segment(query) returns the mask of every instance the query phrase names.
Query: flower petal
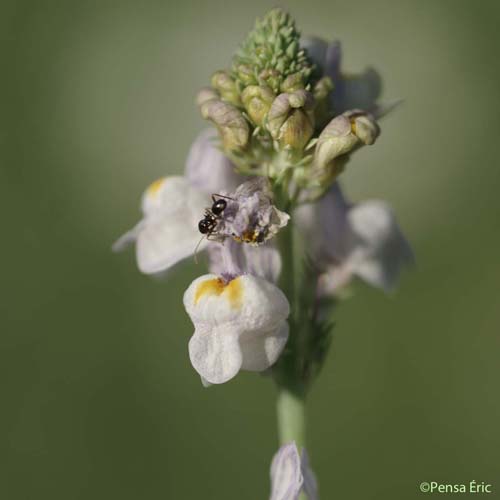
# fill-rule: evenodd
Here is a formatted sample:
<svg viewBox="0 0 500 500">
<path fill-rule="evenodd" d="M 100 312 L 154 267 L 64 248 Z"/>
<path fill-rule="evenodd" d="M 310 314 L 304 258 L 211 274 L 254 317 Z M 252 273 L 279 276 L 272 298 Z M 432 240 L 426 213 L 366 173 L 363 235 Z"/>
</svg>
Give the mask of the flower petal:
<svg viewBox="0 0 500 500">
<path fill-rule="evenodd" d="M 195 326 L 200 323 L 217 325 L 230 322 L 245 331 L 258 332 L 268 332 L 282 323 L 289 315 L 289 303 L 282 291 L 274 285 L 259 277 L 248 275 L 243 275 L 236 278 L 227 283 L 217 276 L 208 274 L 196 279 L 187 290 L 184 295 L 184 305 Z"/>
<path fill-rule="evenodd" d="M 308 454 L 305 448 L 302 448 L 301 457 L 301 469 L 304 481 L 303 486 L 303 490 L 309 500 L 319 500 L 318 489 L 318 484 L 315 475 L 310 466 Z"/>
<path fill-rule="evenodd" d="M 285 320 L 278 328 L 269 332 L 265 332 L 257 336 L 248 333 L 240 336 L 240 348 L 243 356 L 242 369 L 252 371 L 263 371 L 269 368 L 276 362 L 283 350 L 287 342 L 289 334 L 289 325 Z"/>
<path fill-rule="evenodd" d="M 296 223 L 307 242 L 310 255 L 321 270 L 325 272 L 320 281 L 320 291 L 325 294 L 333 294 L 349 282 L 353 275 L 357 275 L 368 283 L 385 291 L 392 290 L 403 267 L 414 262 L 413 253 L 409 244 L 399 228 L 393 212 L 387 203 L 379 200 L 374 200 L 352 205 L 345 199 L 339 186 L 336 182 L 325 196 L 316 203 L 303 205 L 296 211 Z"/>
<path fill-rule="evenodd" d="M 288 327 L 285 323 L 289 313 L 289 304 L 283 293 L 274 285 L 258 277 L 247 275 L 242 275 L 227 282 L 214 275 L 206 275 L 195 280 L 184 294 L 184 305 L 195 327 L 195 332 L 189 344 L 190 357 L 193 365 L 200 375 L 210 383 L 223 383 L 235 376 L 241 368 L 259 371 L 267 369 L 279 356 L 286 342 L 288 335 Z"/>
<path fill-rule="evenodd" d="M 242 245 L 244 254 L 246 259 L 246 272 L 255 276 L 258 276 L 272 283 L 277 283 L 281 270 L 282 265 L 280 253 L 270 240 L 263 245 L 258 247 L 247 245 Z"/>
<path fill-rule="evenodd" d="M 217 326 L 198 325 L 194 333 L 189 342 L 189 354 L 192 365 L 202 378 L 212 384 L 220 384 L 226 382 L 231 379 L 239 372 L 242 362 L 242 356 L 238 341 L 239 333 L 230 323 Z"/>
<path fill-rule="evenodd" d="M 209 202 L 210 197 L 192 187 L 184 177 L 174 176 L 160 179 L 151 184 L 143 194 L 141 204 L 144 217 L 135 227 L 124 235 L 113 245 L 113 249 L 120 250 L 136 239 L 137 245 L 136 249 L 138 266 L 140 271 L 147 274 L 158 273 L 167 269 L 181 260 L 192 255 L 200 240 L 200 234 L 198 230 L 198 222 L 203 216 L 203 211 Z M 201 250 L 207 245 L 204 239 L 200 246 Z"/>
<path fill-rule="evenodd" d="M 392 290 L 396 284 L 402 267 L 414 263 L 414 257 L 410 246 L 400 229 L 392 209 L 384 201 L 374 200 L 362 203 L 353 207 L 348 214 L 348 222 L 352 232 L 353 238 L 349 264 L 353 272 L 370 284 L 386 291 Z"/>
<path fill-rule="evenodd" d="M 200 240 L 200 234 L 193 229 L 193 222 L 188 214 L 177 217 L 173 216 L 166 216 L 160 219 L 150 221 L 144 225 L 144 227 L 137 236 L 136 251 L 137 262 L 139 270 L 146 274 L 154 274 L 165 270 L 184 259 L 192 255 Z M 205 245 L 205 239 L 201 243 L 200 248 L 203 249 Z"/>
<path fill-rule="evenodd" d="M 186 163 L 185 170 L 185 175 L 192 186 L 208 194 L 217 194 L 225 191 L 229 192 L 234 190 L 245 178 L 235 172 L 235 167 L 232 163 L 217 147 L 217 143 L 218 135 L 215 129 L 205 129 L 200 133 L 191 146 Z"/>
<path fill-rule="evenodd" d="M 295 442 L 290 443 L 282 446 L 278 451 L 274 457 L 271 466 L 271 495 L 270 500 L 296 500 L 300 494 L 303 483 L 303 478 L 301 468 L 301 460 Z"/>
</svg>

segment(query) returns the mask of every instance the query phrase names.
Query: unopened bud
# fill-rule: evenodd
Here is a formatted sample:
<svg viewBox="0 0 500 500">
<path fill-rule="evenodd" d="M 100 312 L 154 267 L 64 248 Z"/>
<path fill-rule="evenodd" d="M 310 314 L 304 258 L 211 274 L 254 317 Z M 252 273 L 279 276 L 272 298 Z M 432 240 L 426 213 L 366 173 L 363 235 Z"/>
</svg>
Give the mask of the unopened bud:
<svg viewBox="0 0 500 500">
<path fill-rule="evenodd" d="M 377 124 L 371 116 L 359 110 L 355 110 L 344 113 L 351 120 L 351 128 L 353 132 L 360 140 L 360 141 L 366 145 L 371 145 L 374 143 L 380 132 L 379 126 Z"/>
<path fill-rule="evenodd" d="M 243 84 L 248 85 L 254 84 L 256 83 L 256 79 L 253 71 L 251 67 L 247 65 L 243 64 L 241 64 L 237 66 L 236 71 L 238 77 Z"/>
<path fill-rule="evenodd" d="M 300 73 L 295 73 L 290 75 L 285 79 L 281 85 L 281 92 L 293 92 L 300 89 L 304 89 L 303 75 Z"/>
<path fill-rule="evenodd" d="M 266 68 L 259 73 L 259 79 L 276 92 L 280 91 L 279 90 L 280 84 L 282 76 L 280 71 L 278 69 L 274 69 Z"/>
<path fill-rule="evenodd" d="M 300 90 L 293 93 L 285 93 L 281 94 L 274 100 L 268 115 L 267 127 L 272 137 L 280 143 L 283 147 L 289 146 L 295 149 L 302 149 L 313 135 L 314 129 L 312 114 L 312 110 L 314 106 L 314 99 L 310 93 L 304 90 Z"/>
<path fill-rule="evenodd" d="M 253 85 L 245 88 L 241 95 L 241 99 L 250 117 L 255 124 L 259 126 L 263 126 L 263 121 L 267 114 L 275 97 L 274 93 L 268 86 L 257 86 Z"/>
<path fill-rule="evenodd" d="M 203 118 L 210 120 L 216 125 L 222 138 L 224 149 L 231 151 L 244 149 L 248 143 L 249 137 L 249 126 L 243 115 L 235 106 L 220 100 L 213 99 L 205 102 L 200 108 Z"/>
<path fill-rule="evenodd" d="M 240 105 L 241 103 L 238 90 L 235 81 L 231 77 L 226 71 L 217 71 L 212 77 L 211 82 L 212 86 L 218 91 L 220 95 L 223 100 L 231 103 L 236 105 Z"/>
<path fill-rule="evenodd" d="M 379 133 L 379 129 L 375 121 L 367 114 L 361 111 L 350 111 L 338 116 L 331 121 L 320 134 L 316 148 L 314 161 L 319 168 L 326 168 L 334 159 L 351 151 L 356 147 L 362 144 L 373 144 Z"/>
<path fill-rule="evenodd" d="M 211 100 L 218 99 L 219 99 L 219 94 L 213 89 L 209 87 L 204 87 L 198 92 L 196 100 L 198 106 L 200 107 L 205 103 Z"/>
</svg>

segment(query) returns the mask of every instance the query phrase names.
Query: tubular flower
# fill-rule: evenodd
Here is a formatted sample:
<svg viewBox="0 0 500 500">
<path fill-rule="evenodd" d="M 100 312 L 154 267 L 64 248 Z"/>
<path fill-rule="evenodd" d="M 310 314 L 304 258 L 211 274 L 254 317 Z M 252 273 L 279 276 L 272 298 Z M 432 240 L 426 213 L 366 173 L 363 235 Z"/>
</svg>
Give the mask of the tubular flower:
<svg viewBox="0 0 500 500">
<path fill-rule="evenodd" d="M 291 442 L 280 447 L 280 448 L 273 458 L 271 466 L 271 493 L 270 500 L 297 500 L 302 491 L 308 500 L 319 500 L 317 482 L 314 473 L 310 467 L 307 453 L 304 447 L 300 456 L 295 442 Z"/>
<path fill-rule="evenodd" d="M 233 378 L 241 369 L 252 371 L 264 371 L 275 363 L 287 342 L 289 327 L 286 320 L 289 314 L 289 303 L 279 288 L 261 278 L 249 275 L 241 275 L 226 281 L 217 275 L 209 274 L 196 279 L 189 287 L 184 295 L 184 306 L 195 327 L 195 331 L 189 343 L 189 355 L 193 366 L 203 379 L 212 384 L 221 384 Z"/>
<path fill-rule="evenodd" d="M 136 242 L 136 253 L 137 263 L 140 271 L 147 274 L 155 274 L 166 270 L 180 261 L 192 255 L 199 240 L 199 235 L 196 231 L 196 226 L 202 212 L 209 199 L 207 195 L 193 188 L 184 177 L 176 176 L 162 178 L 156 181 L 147 188 L 142 197 L 142 204 L 143 218 L 134 228 L 123 235 L 113 246 L 114 251 L 119 251 L 129 243 Z"/>
<path fill-rule="evenodd" d="M 201 132 L 191 146 L 186 164 L 185 176 L 164 177 L 151 184 L 143 194 L 141 203 L 143 218 L 134 228 L 119 238 L 113 246 L 113 250 L 118 251 L 135 242 L 137 263 L 140 271 L 146 274 L 155 274 L 165 271 L 185 258 L 192 256 L 201 238 L 197 227 L 204 210 L 211 202 L 210 194 L 225 191 L 233 191 L 243 178 L 235 173 L 233 164 L 213 145 L 217 134 L 214 130 L 208 129 Z M 199 247 L 202 251 L 207 245 L 207 241 L 202 241 Z"/>
<path fill-rule="evenodd" d="M 202 117 L 210 121 L 213 128 L 200 134 L 189 151 L 184 176 L 166 177 L 152 184 L 142 196 L 142 220 L 115 243 L 115 250 L 135 241 L 139 268 L 143 273 L 160 273 L 199 250 L 207 250 L 209 275 L 205 271 L 187 287 L 183 297 L 184 307 L 195 328 L 188 344 L 189 360 L 205 386 L 226 383 L 243 370 L 270 373 L 278 388 L 277 414 L 281 439 L 302 441 L 304 434 L 304 407 L 307 394 L 324 363 L 332 337 L 332 314 L 344 287 L 357 277 L 387 292 L 393 289 L 403 268 L 413 262 L 413 253 L 388 204 L 376 199 L 353 204 L 344 197 L 337 179 L 357 149 L 375 143 L 380 133 L 377 120 L 392 107 L 377 104 L 381 88 L 380 77 L 372 68 L 353 78 L 341 71 L 341 45 L 317 39 L 301 39 L 293 17 L 280 9 L 273 9 L 257 22 L 231 60 L 230 67 L 213 73 L 209 87 L 202 88 L 196 98 Z M 279 448 L 271 464 L 271 500 L 318 500 L 318 487 L 305 450 L 299 450 L 293 441 Z"/>
<path fill-rule="evenodd" d="M 355 75 L 347 74 L 341 71 L 342 53 L 342 46 L 339 40 L 329 42 L 317 37 L 305 37 L 301 42 L 301 46 L 323 74 L 330 77 L 334 84 L 334 89 L 331 95 L 331 103 L 336 115 L 351 109 L 363 109 L 378 118 L 382 117 L 396 107 L 402 101 L 398 100 L 383 104 L 377 102 L 380 96 L 382 87 L 382 80 L 378 71 L 371 67 L 366 68 L 361 74 Z"/>
<path fill-rule="evenodd" d="M 303 205 L 296 211 L 296 220 L 300 230 L 309 243 L 309 253 L 322 273 L 319 281 L 320 293 L 328 295 L 335 294 L 356 275 L 368 283 L 387 292 L 392 290 L 395 286 L 402 268 L 413 263 L 414 257 L 410 246 L 400 229 L 392 210 L 386 203 L 380 200 L 372 200 L 353 205 L 345 199 L 338 183 L 335 183 L 321 200 L 316 203 Z"/>
</svg>

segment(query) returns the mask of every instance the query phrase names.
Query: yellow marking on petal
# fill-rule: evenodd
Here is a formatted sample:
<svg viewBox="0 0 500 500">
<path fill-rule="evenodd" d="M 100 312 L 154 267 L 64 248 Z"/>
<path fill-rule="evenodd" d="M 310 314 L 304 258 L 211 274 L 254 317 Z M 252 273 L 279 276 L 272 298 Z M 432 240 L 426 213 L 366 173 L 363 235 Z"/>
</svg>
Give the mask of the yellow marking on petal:
<svg viewBox="0 0 500 500">
<path fill-rule="evenodd" d="M 157 195 L 159 191 L 165 183 L 166 179 L 167 178 L 163 177 L 154 181 L 147 189 L 147 193 L 148 195 L 153 197 Z"/>
<path fill-rule="evenodd" d="M 356 124 L 354 119 L 352 119 L 350 120 L 351 126 L 351 132 L 355 135 L 357 135 L 356 130 Z"/>
<path fill-rule="evenodd" d="M 239 277 L 227 283 L 220 278 L 216 278 L 204 281 L 198 285 L 195 294 L 194 301 L 195 306 L 204 295 L 214 295 L 218 296 L 223 295 L 229 302 L 232 308 L 237 308 L 241 307 L 242 286 Z"/>
</svg>

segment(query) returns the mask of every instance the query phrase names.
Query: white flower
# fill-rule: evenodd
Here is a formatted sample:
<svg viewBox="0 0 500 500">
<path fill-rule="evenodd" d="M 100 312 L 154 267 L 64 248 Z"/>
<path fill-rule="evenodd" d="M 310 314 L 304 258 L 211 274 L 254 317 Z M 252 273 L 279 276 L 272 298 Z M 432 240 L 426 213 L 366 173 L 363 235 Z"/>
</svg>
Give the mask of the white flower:
<svg viewBox="0 0 500 500">
<path fill-rule="evenodd" d="M 308 500 L 319 500 L 317 481 L 310 467 L 307 453 L 304 447 L 300 456 L 295 442 L 292 442 L 280 447 L 280 448 L 273 458 L 271 466 L 271 495 L 270 500 L 297 500 L 301 491 L 305 494 Z"/>
<path fill-rule="evenodd" d="M 413 263 L 413 254 L 410 246 L 399 227 L 392 209 L 384 201 L 372 200 L 356 204 L 349 203 L 344 197 L 339 185 L 335 183 L 323 198 L 316 203 L 304 205 L 297 210 L 296 215 L 298 225 L 309 246 L 310 255 L 318 267 L 323 273 L 320 279 L 320 293 L 333 294 L 350 282 L 353 276 L 357 276 L 373 286 L 389 291 L 394 288 L 401 270 L 404 266 Z"/>
<path fill-rule="evenodd" d="M 223 383 L 234 377 L 241 369 L 252 371 L 264 371 L 276 362 L 287 341 L 289 328 L 286 320 L 289 314 L 289 304 L 284 294 L 274 285 L 261 278 L 249 275 L 242 275 L 227 281 L 210 273 L 195 280 L 184 294 L 184 305 L 195 327 L 195 331 L 189 343 L 189 355 L 194 368 L 207 383 L 218 384 Z"/>
<path fill-rule="evenodd" d="M 141 272 L 148 274 L 154 274 L 164 271 L 193 254 L 201 238 L 198 228 L 198 222 L 203 217 L 204 209 L 212 204 L 210 194 L 226 191 L 233 191 L 243 178 L 234 172 L 234 166 L 216 147 L 214 143 L 215 130 L 206 130 L 201 132 L 191 147 L 186 164 L 185 176 L 164 177 L 154 182 L 147 188 L 142 197 L 143 218 L 134 228 L 123 235 L 113 246 L 113 250 L 119 251 L 136 241 L 136 253 L 138 266 Z M 204 239 L 199 246 L 200 252 L 208 245 Z"/>
<path fill-rule="evenodd" d="M 158 273 L 167 269 L 182 260 L 192 255 L 200 239 L 200 235 L 197 229 L 200 215 L 209 203 L 210 197 L 190 185 L 186 178 L 179 176 L 161 178 L 149 186 L 142 196 L 142 204 L 143 218 L 135 227 L 120 238 L 113 246 L 114 251 L 120 250 L 126 245 L 135 241 L 137 262 L 140 271 L 147 274 Z M 206 244 L 202 241 L 201 249 Z"/>
</svg>

